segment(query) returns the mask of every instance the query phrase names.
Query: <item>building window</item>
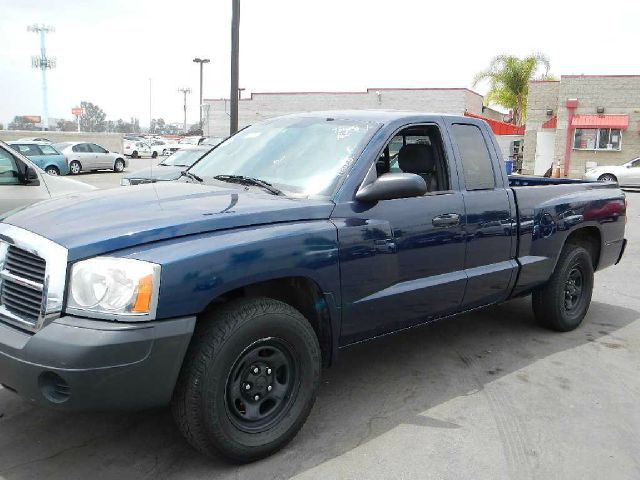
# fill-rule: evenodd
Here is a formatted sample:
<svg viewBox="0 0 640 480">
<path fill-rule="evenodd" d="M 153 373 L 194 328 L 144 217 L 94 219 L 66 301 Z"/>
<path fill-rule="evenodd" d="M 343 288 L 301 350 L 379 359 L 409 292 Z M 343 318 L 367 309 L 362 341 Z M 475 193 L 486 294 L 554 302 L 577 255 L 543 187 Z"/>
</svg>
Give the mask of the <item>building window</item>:
<svg viewBox="0 0 640 480">
<path fill-rule="evenodd" d="M 582 150 L 606 150 L 621 151 L 621 143 L 622 131 L 619 129 L 601 128 L 599 129 L 575 129 L 574 138 L 573 149 Z"/>
</svg>

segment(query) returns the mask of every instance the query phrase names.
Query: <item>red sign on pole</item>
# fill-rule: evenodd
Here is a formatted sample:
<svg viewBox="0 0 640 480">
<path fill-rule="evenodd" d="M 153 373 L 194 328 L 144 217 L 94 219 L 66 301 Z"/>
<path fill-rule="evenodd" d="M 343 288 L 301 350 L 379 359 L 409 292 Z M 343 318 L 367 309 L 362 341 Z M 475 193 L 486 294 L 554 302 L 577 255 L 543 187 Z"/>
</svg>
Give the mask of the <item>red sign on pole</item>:
<svg viewBox="0 0 640 480">
<path fill-rule="evenodd" d="M 76 107 L 72 108 L 72 114 L 75 116 L 79 116 L 83 114 L 83 109 L 79 107 Z"/>
</svg>

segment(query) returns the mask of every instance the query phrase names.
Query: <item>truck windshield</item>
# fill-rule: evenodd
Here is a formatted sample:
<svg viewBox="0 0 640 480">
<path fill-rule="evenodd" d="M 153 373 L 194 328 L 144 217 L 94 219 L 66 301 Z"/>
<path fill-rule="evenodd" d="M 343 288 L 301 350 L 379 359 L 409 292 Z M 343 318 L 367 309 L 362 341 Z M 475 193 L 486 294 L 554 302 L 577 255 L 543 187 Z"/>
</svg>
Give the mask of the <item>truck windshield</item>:
<svg viewBox="0 0 640 480">
<path fill-rule="evenodd" d="M 375 123 L 322 117 L 286 117 L 266 121 L 247 128 L 225 141 L 195 164 L 189 171 L 205 179 L 221 175 L 232 175 L 249 177 L 270 183 L 288 195 L 306 197 L 328 197 L 332 194 L 342 176 L 346 174 L 354 160 L 379 126 Z"/>
</svg>

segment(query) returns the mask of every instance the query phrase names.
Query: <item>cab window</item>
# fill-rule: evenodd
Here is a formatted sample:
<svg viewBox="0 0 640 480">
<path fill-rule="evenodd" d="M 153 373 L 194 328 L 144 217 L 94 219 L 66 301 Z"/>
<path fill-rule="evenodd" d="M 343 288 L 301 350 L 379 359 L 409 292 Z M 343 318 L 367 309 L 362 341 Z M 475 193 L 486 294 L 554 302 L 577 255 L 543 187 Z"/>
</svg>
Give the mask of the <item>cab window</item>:
<svg viewBox="0 0 640 480">
<path fill-rule="evenodd" d="M 15 185 L 20 183 L 20 176 L 17 161 L 11 154 L 3 149 L 0 149 L 0 185 Z"/>
<path fill-rule="evenodd" d="M 381 153 L 376 165 L 378 177 L 388 173 L 413 173 L 422 176 L 426 183 L 428 192 L 449 191 L 449 178 L 441 135 L 437 125 L 414 125 L 406 128 L 398 132 L 388 143 Z"/>
</svg>

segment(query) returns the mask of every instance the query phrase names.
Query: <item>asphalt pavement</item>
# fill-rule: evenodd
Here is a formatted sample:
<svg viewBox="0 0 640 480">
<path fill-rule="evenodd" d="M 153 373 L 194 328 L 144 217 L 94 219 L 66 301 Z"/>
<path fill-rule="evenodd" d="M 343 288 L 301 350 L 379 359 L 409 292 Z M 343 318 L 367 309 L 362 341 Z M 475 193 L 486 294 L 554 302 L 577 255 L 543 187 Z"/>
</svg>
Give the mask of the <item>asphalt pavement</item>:
<svg viewBox="0 0 640 480">
<path fill-rule="evenodd" d="M 597 273 L 592 305 L 584 324 L 575 331 L 561 334 L 545 330 L 535 323 L 528 297 L 359 345 L 343 351 L 337 364 L 325 371 L 317 402 L 306 424 L 290 445 L 276 455 L 250 465 L 236 466 L 201 456 L 185 443 L 173 425 L 168 408 L 132 413 L 63 413 L 28 405 L 8 391 L 0 389 L 0 479 L 39 479 L 270 479 L 281 478 L 318 479 L 640 479 L 640 295 L 637 284 L 640 249 L 640 194 L 630 192 L 627 230 L 628 248 L 621 264 Z M 100 185 L 119 185 L 119 175 L 110 173 L 80 175 L 78 179 Z M 143 167 L 148 160 L 136 160 L 129 170 Z"/>
</svg>

